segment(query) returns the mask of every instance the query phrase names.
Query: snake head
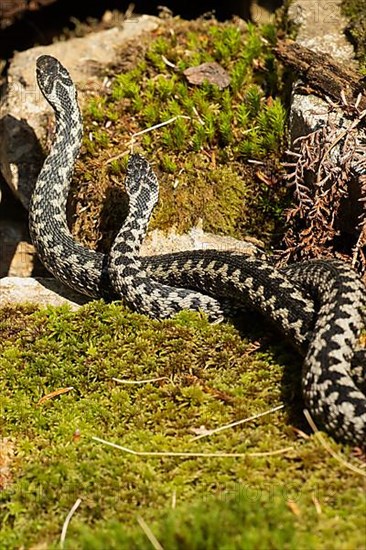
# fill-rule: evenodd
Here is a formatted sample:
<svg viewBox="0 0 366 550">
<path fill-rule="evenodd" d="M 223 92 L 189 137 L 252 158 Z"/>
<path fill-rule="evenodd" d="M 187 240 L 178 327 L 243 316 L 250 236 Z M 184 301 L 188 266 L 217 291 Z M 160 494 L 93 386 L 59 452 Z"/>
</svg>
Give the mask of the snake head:
<svg viewBox="0 0 366 550">
<path fill-rule="evenodd" d="M 159 186 L 157 178 L 149 162 L 142 156 L 136 153 L 130 155 L 127 167 L 127 170 L 125 182 L 125 187 L 130 198 L 134 196 L 144 197 L 147 204 L 150 200 L 155 207 L 158 199 Z"/>
<path fill-rule="evenodd" d="M 73 83 L 69 74 L 65 67 L 54 57 L 49 55 L 48 55 L 43 55 L 38 57 L 36 63 L 36 75 L 38 84 L 44 96 L 53 105 L 57 99 L 56 89 L 59 85 L 70 90 L 74 89 Z"/>
</svg>

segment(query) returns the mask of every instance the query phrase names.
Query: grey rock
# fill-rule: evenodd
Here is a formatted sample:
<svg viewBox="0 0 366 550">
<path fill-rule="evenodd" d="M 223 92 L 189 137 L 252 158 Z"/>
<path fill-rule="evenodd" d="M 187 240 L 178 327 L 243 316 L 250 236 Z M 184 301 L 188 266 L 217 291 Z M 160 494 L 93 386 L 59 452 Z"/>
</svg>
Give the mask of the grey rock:
<svg viewBox="0 0 366 550">
<path fill-rule="evenodd" d="M 40 306 L 69 304 L 74 310 L 91 299 L 68 288 L 53 278 L 31 278 L 31 251 L 28 250 L 29 258 L 23 263 L 24 277 L 10 276 L 0 278 L 0 307 L 10 304 L 32 303 Z M 246 241 L 240 241 L 233 238 L 205 233 L 199 225 L 185 235 L 179 235 L 173 231 L 167 234 L 157 230 L 150 235 L 143 244 L 141 254 L 145 256 L 184 250 L 199 250 L 213 248 L 223 251 L 235 251 L 253 256 L 258 246 L 262 246 L 261 242 L 254 239 Z M 24 249 L 22 257 L 24 262 L 26 249 Z"/>
<path fill-rule="evenodd" d="M 65 288 L 62 284 L 52 278 L 36 279 L 29 277 L 5 277 L 0 280 L 0 308 L 10 304 L 24 304 L 29 303 L 41 306 L 52 305 L 57 306 L 67 304 L 74 310 L 80 307 L 80 305 L 89 301 L 87 297 L 82 296 L 77 293 Z"/>
<path fill-rule="evenodd" d="M 298 27 L 296 41 L 302 45 L 317 52 L 328 53 L 338 61 L 355 67 L 353 46 L 346 39 L 344 32 L 347 23 L 346 19 L 342 16 L 340 7 L 341 1 L 337 0 L 330 2 L 326 0 L 294 0 L 291 4 L 289 10 L 289 17 Z M 312 94 L 304 95 L 296 93 L 296 86 L 294 86 L 291 104 L 290 123 L 291 141 L 302 135 L 305 135 L 328 122 L 337 123 L 341 118 L 343 113 L 336 109 L 329 120 L 329 106 L 326 101 Z"/>
<path fill-rule="evenodd" d="M 142 256 L 161 254 L 186 250 L 197 250 L 216 249 L 222 251 L 230 251 L 239 252 L 248 255 L 254 255 L 257 249 L 264 246 L 262 242 L 253 238 L 247 238 L 244 240 L 238 240 L 228 236 L 220 236 L 202 231 L 201 223 L 194 227 L 186 234 L 179 234 L 172 230 L 167 233 L 159 230 L 155 230 L 147 236 L 142 245 L 141 252 Z"/>
<path fill-rule="evenodd" d="M 27 207 L 34 183 L 43 161 L 42 149 L 39 144 L 44 141 L 46 127 L 51 111 L 37 86 L 35 76 L 35 66 L 37 57 L 44 54 L 56 56 L 67 67 L 79 90 L 84 86 L 89 90 L 95 87 L 101 88 L 96 75 L 103 67 L 118 60 L 118 49 L 128 41 L 157 28 L 160 20 L 151 16 L 144 15 L 138 18 L 125 21 L 123 27 L 115 27 L 111 29 L 47 46 L 37 47 L 15 54 L 8 71 L 7 87 L 0 110 L 0 169 L 7 183 L 25 207 Z M 82 91 L 79 95 L 82 103 L 83 97 Z"/>
<path fill-rule="evenodd" d="M 330 2 L 327 0 L 293 0 L 290 5 L 289 10 L 289 18 L 295 23 L 298 28 L 296 40 L 302 45 L 308 48 L 318 52 L 328 53 L 338 61 L 347 63 L 355 66 L 354 57 L 354 51 L 352 46 L 347 40 L 344 33 L 347 21 L 341 13 L 341 0 L 334 0 Z"/>
</svg>

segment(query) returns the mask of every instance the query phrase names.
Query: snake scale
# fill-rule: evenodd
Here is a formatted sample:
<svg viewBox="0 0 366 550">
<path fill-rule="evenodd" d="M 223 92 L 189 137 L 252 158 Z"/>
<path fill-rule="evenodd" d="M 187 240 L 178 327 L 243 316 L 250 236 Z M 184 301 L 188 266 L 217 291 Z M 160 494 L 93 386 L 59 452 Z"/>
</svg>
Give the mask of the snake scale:
<svg viewBox="0 0 366 550">
<path fill-rule="evenodd" d="M 29 215 L 30 234 L 40 259 L 54 276 L 73 289 L 94 298 L 121 299 L 133 309 L 159 319 L 170 317 L 185 308 L 203 311 L 212 322 L 219 322 L 226 314 L 226 304 L 231 303 L 256 310 L 275 325 L 303 353 L 302 388 L 305 403 L 315 419 L 333 436 L 346 442 L 364 445 L 366 432 L 366 398 L 365 393 L 366 357 L 365 350 L 357 350 L 357 342 L 366 317 L 366 288 L 350 266 L 338 260 L 317 260 L 299 263 L 278 269 L 261 253 L 253 256 L 215 250 L 188 251 L 140 258 L 139 251 L 151 213 L 158 199 L 158 182 L 148 162 L 141 155 L 131 154 L 127 167 L 126 186 L 130 202 L 129 213 L 108 255 L 89 250 L 75 240 L 68 229 L 66 214 L 66 203 L 75 162 L 80 150 L 83 126 L 75 88 L 68 72 L 55 57 L 44 55 L 38 58 L 36 69 L 38 86 L 56 114 L 56 129 L 54 141 L 37 180 L 31 199 Z"/>
</svg>

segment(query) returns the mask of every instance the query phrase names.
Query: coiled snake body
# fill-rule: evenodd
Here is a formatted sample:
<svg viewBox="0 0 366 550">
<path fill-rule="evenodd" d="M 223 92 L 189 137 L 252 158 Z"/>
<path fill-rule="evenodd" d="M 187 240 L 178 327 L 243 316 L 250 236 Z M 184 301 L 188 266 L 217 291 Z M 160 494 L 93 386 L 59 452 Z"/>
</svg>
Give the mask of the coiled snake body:
<svg viewBox="0 0 366 550">
<path fill-rule="evenodd" d="M 204 311 L 213 322 L 223 319 L 226 300 L 257 310 L 280 329 L 304 355 L 302 382 L 304 400 L 313 415 L 335 438 L 364 445 L 366 432 L 366 398 L 364 394 L 366 366 L 364 350 L 356 351 L 360 331 L 365 322 L 366 291 L 357 274 L 345 263 L 335 260 L 303 262 L 278 270 L 260 254 L 256 257 L 214 250 L 192 251 L 139 258 L 139 248 L 158 195 L 158 184 L 150 165 L 140 155 L 131 155 L 127 169 L 126 186 L 130 199 L 129 214 L 108 255 L 89 250 L 75 241 L 67 227 L 66 204 L 70 181 L 82 138 L 82 120 L 73 83 L 66 69 L 52 56 L 41 56 L 37 61 L 37 80 L 42 93 L 55 111 L 57 124 L 55 140 L 37 180 L 30 204 L 29 225 L 32 240 L 43 263 L 55 277 L 83 294 L 110 299 L 121 298 L 135 310 L 157 318 L 166 318 L 185 308 Z"/>
</svg>

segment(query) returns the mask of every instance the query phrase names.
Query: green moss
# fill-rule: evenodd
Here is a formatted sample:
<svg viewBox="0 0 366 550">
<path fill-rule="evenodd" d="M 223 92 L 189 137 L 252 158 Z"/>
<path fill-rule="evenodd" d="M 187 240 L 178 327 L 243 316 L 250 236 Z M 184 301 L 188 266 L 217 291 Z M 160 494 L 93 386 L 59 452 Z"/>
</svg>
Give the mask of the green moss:
<svg viewBox="0 0 366 550">
<path fill-rule="evenodd" d="M 230 146 L 230 151 L 226 151 L 226 156 L 236 156 L 239 151 L 238 147 L 241 140 L 240 133 L 235 132 L 234 110 L 242 103 L 246 82 L 256 93 L 246 94 L 246 99 L 249 103 L 250 125 L 254 127 L 264 112 L 271 114 L 272 105 L 265 101 L 265 94 L 261 86 L 252 86 L 253 79 L 262 82 L 262 77 L 253 71 L 253 62 L 265 65 L 273 62 L 273 54 L 256 27 L 248 23 L 247 33 L 232 24 L 220 25 L 210 25 L 207 29 L 203 24 L 203 30 L 206 34 L 206 41 L 195 48 L 195 58 L 192 62 L 192 52 L 183 52 L 184 40 L 181 36 L 179 44 L 175 38 L 158 38 L 147 50 L 145 57 L 149 64 L 145 65 L 142 71 L 139 67 L 117 77 L 112 87 L 112 98 L 120 100 L 142 98 L 146 107 L 140 110 L 140 102 L 129 104 L 130 109 L 142 127 L 162 123 L 173 117 L 180 116 L 191 117 L 190 122 L 179 117 L 172 125 L 166 126 L 161 137 L 158 131 L 155 137 L 155 145 L 169 150 L 171 154 L 191 151 L 191 140 L 196 141 L 196 132 L 201 130 L 202 122 L 206 130 L 201 145 L 202 149 L 220 146 L 224 149 Z M 232 81 L 229 89 L 220 90 L 216 85 L 205 83 L 195 88 L 190 87 L 182 73 L 184 69 L 201 63 L 208 60 L 220 62 L 228 72 Z M 282 109 L 282 118 L 277 117 L 278 125 L 267 125 L 263 130 L 273 138 L 263 140 L 261 134 L 257 137 L 259 157 L 279 150 L 284 132 L 284 110 L 280 102 L 276 102 L 273 117 Z M 166 65 L 162 57 L 166 52 L 169 57 L 169 62 L 179 66 L 179 72 L 172 72 L 171 67 Z M 151 64 L 160 73 L 151 76 Z M 191 32 L 190 41 L 195 36 Z"/>
<path fill-rule="evenodd" d="M 343 12 L 349 20 L 348 31 L 353 42 L 354 43 L 357 57 L 360 63 L 360 68 L 363 73 L 366 74 L 366 6 L 364 0 L 342 0 L 342 10 Z"/>
<path fill-rule="evenodd" d="M 257 548 L 289 549 L 294 547 L 298 538 L 293 519 L 290 512 L 283 502 L 279 501 L 276 514 L 268 500 L 249 490 L 239 490 L 235 496 L 235 490 L 229 492 L 220 499 L 214 499 L 209 496 L 193 507 L 181 504 L 176 510 L 166 513 L 161 522 L 153 524 L 153 532 L 163 547 L 173 550 L 185 549 L 196 550 L 210 550 L 226 548 L 242 550 L 250 550 Z M 129 530 L 114 521 L 104 532 L 96 533 L 85 531 L 82 536 L 81 548 L 96 550 L 101 548 L 118 549 L 122 548 L 151 549 L 151 544 L 140 527 Z M 313 547 L 311 543 L 313 537 L 309 535 L 301 536 L 301 542 L 309 548 Z M 241 531 L 237 530 L 238 520 L 241 524 Z M 219 524 L 226 527 L 218 530 Z"/>
<path fill-rule="evenodd" d="M 186 22 L 175 20 L 172 28 L 161 27 L 156 38 L 134 50 L 133 61 L 111 75 L 110 92 L 98 98 L 93 97 L 85 110 L 85 131 L 84 150 L 75 176 L 78 183 L 85 172 L 92 174 L 91 180 L 74 192 L 74 199 L 83 205 L 77 212 L 74 232 L 80 240 L 90 246 L 101 242 L 101 229 L 95 222 L 103 214 L 110 218 L 110 233 L 104 237 L 107 247 L 121 225 L 121 216 L 114 203 L 100 202 L 98 197 L 108 196 L 108 186 L 117 185 L 116 177 L 123 181 L 123 168 L 118 175 L 118 164 L 110 160 L 126 153 L 133 134 L 170 121 L 171 122 L 134 138 L 135 147 L 154 163 L 161 187 L 161 197 L 152 227 L 164 229 L 174 226 L 178 232 L 187 231 L 201 219 L 204 229 L 228 234 L 239 238 L 251 234 L 269 244 L 278 233 L 280 216 L 272 217 L 262 207 L 270 194 L 276 212 L 281 213 L 286 203 L 286 191 L 279 183 L 279 159 L 284 145 L 286 114 L 281 99 L 281 73 L 272 51 L 276 38 L 276 28 L 270 25 L 258 28 L 252 24 L 220 23 L 213 21 Z M 223 89 L 206 81 L 199 86 L 189 85 L 183 71 L 208 61 L 216 61 L 226 70 L 231 84 Z M 257 165 L 247 163 L 248 159 L 262 161 L 262 172 L 271 174 L 271 189 L 266 189 L 258 178 Z M 220 227 L 217 218 L 228 220 Z M 129 57 L 124 51 L 120 57 Z"/>
<path fill-rule="evenodd" d="M 3 489 L 0 494 L 1 548 L 10 549 L 44 544 L 45 548 L 56 548 L 66 515 L 78 497 L 82 501 L 69 526 L 66 548 L 148 548 L 150 544 L 136 521 L 140 515 L 150 526 L 164 548 L 328 548 L 330 537 L 334 549 L 362 548 L 365 498 L 361 478 L 330 457 L 313 437 L 302 439 L 291 428 L 292 423 L 304 429 L 298 411 L 298 401 L 300 360 L 282 349 L 262 347 L 253 355 L 252 346 L 260 334 L 251 332 L 246 339 L 231 325 L 213 326 L 198 314 L 182 313 L 173 320 L 158 323 L 130 312 L 119 305 L 93 302 L 72 313 L 67 307 L 51 309 L 7 308 L 0 311 L 0 349 L 2 432 L 1 460 Z M 272 451 L 293 446 L 285 455 L 239 458 L 162 458 L 133 456 L 94 441 L 92 435 L 140 451 L 224 452 L 248 453 Z M 201 426 L 211 429 L 271 408 L 284 402 L 286 409 L 246 424 L 197 441 L 190 440 Z M 113 377 L 134 380 L 163 377 L 159 382 L 146 384 L 118 384 Z M 67 386 L 74 389 L 41 403 L 40 398 Z M 314 503 L 315 497 L 323 509 L 318 516 Z M 351 450 L 344 447 L 345 456 L 352 462 Z M 7 447 L 10 460 L 5 461 Z"/>
<path fill-rule="evenodd" d="M 259 202 L 266 196 L 267 189 L 262 189 L 256 182 L 251 182 L 245 185 L 242 174 L 244 170 L 239 163 L 222 164 L 208 170 L 209 160 L 198 158 L 191 152 L 185 159 L 182 172 L 175 174 L 174 185 L 170 188 L 162 187 L 160 191 L 160 200 L 162 205 L 171 203 L 170 208 L 161 208 L 157 210 L 150 224 L 151 229 L 158 228 L 169 229 L 173 223 L 180 228 L 185 224 L 189 227 L 197 225 L 201 220 L 205 220 L 205 228 L 210 232 L 234 235 L 237 228 L 248 235 L 256 236 L 257 225 L 262 223 L 263 233 L 271 228 L 271 221 L 264 222 L 255 207 L 260 204 L 261 213 L 265 211 L 264 204 Z M 252 211 L 251 218 L 243 218 L 242 211 Z M 194 202 L 191 197 L 192 193 L 190 181 L 194 181 Z M 271 210 L 270 215 L 272 220 L 275 219 Z M 230 204 L 230 208 L 224 207 Z M 222 209 L 217 206 L 222 205 Z"/>
</svg>

